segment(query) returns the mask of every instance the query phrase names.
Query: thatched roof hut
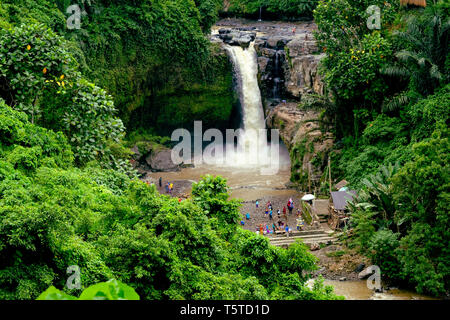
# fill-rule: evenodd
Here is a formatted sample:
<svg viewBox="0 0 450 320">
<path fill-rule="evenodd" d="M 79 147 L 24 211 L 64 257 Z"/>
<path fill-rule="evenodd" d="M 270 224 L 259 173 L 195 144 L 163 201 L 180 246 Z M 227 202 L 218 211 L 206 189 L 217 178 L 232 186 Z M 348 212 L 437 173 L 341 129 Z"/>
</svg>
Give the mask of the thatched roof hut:
<svg viewBox="0 0 450 320">
<path fill-rule="evenodd" d="M 419 6 L 426 7 L 426 0 L 400 0 L 400 4 L 403 5 L 409 5 L 407 4 Z"/>
</svg>

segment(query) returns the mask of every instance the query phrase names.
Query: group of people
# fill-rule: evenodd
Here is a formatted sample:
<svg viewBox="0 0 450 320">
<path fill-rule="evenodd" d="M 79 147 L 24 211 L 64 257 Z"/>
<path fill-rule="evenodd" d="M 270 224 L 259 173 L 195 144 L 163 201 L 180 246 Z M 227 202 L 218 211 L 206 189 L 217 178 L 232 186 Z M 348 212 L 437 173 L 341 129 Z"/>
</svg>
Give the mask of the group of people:
<svg viewBox="0 0 450 320">
<path fill-rule="evenodd" d="M 274 217 L 274 210 L 271 201 L 267 202 L 264 212 L 265 217 L 268 217 L 269 223 L 260 224 L 256 228 L 256 232 L 259 234 L 272 234 L 278 231 L 286 232 L 287 237 L 292 230 L 288 224 L 288 220 L 287 211 L 291 216 L 294 209 L 294 202 L 292 198 L 290 198 L 287 203 L 282 210 L 278 209 L 276 213 L 277 222 L 275 222 Z M 304 226 L 303 218 L 302 220 L 301 215 L 301 210 L 300 207 L 297 211 L 297 230 L 302 230 Z M 250 220 L 250 214 L 248 211 L 245 215 L 246 220 Z M 255 203 L 257 210 L 259 207 L 259 202 L 258 199 Z M 241 225 L 245 225 L 245 221 L 241 220 Z M 283 216 L 281 216 L 281 211 L 282 213 Z"/>
<path fill-rule="evenodd" d="M 174 184 L 171 182 L 167 182 L 165 186 L 166 193 L 172 194 L 173 188 L 174 188 Z M 162 187 L 162 179 L 160 176 L 159 181 L 159 186 Z"/>
</svg>

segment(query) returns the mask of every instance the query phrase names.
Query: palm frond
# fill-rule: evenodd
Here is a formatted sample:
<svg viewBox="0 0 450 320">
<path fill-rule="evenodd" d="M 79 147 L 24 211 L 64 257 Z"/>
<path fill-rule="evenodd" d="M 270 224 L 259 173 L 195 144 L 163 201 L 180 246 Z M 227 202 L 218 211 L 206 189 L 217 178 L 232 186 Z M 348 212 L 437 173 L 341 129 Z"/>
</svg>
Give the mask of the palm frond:
<svg viewBox="0 0 450 320">
<path fill-rule="evenodd" d="M 403 92 L 402 93 L 391 98 L 386 102 L 382 104 L 382 112 L 391 112 L 399 110 L 400 108 L 408 103 L 408 98 L 402 94 Z"/>
<path fill-rule="evenodd" d="M 410 76 L 412 74 L 411 73 L 407 68 L 400 66 L 392 65 L 390 66 L 386 66 L 380 69 L 380 73 L 387 76 L 393 77 L 397 77 L 406 78 Z"/>
</svg>

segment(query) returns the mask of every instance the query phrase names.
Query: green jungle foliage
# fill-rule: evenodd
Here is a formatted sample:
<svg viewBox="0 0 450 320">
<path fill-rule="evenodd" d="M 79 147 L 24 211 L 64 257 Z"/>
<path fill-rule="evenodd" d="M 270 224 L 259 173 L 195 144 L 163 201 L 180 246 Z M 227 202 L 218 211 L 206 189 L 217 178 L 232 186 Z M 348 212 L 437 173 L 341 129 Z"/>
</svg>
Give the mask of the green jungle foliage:
<svg viewBox="0 0 450 320">
<path fill-rule="evenodd" d="M 0 31 L 0 70 L 1 96 L 13 107 L 28 114 L 32 122 L 51 129 L 64 132 L 69 139 L 77 162 L 83 164 L 91 160 L 97 159 L 101 160 L 109 156 L 113 157 L 108 145 L 112 143 L 119 143 L 124 133 L 122 121 L 114 116 L 116 111 L 111 97 L 102 89 L 82 78 L 77 65 L 67 48 L 67 41 L 42 25 L 31 24 Z"/>
<path fill-rule="evenodd" d="M 332 171 L 336 179 L 345 178 L 358 192 L 358 198 L 351 205 L 351 225 L 354 230 L 352 245 L 357 247 L 380 267 L 385 280 L 413 287 L 419 292 L 440 296 L 448 294 L 450 287 L 449 253 L 450 229 L 449 215 L 450 197 L 448 141 L 450 104 L 449 61 L 450 4 L 446 1 L 431 3 L 424 9 L 407 9 L 398 7 L 398 1 L 371 1 L 338 0 L 320 2 L 315 11 L 315 20 L 318 25 L 317 39 L 322 50 L 326 54 L 321 71 L 334 101 L 325 112 L 335 119 L 335 133 L 339 140 L 335 147 L 341 152 L 331 153 Z M 367 13 L 365 9 L 374 3 L 381 8 L 382 29 L 370 31 L 366 26 Z"/>
<path fill-rule="evenodd" d="M 124 284 L 119 281 L 113 279 L 106 282 L 102 282 L 91 286 L 85 289 L 78 298 L 67 294 L 57 289 L 53 286 L 51 286 L 39 296 L 36 300 L 140 300 L 139 296 L 134 289 Z"/>
<path fill-rule="evenodd" d="M 180 124 L 192 126 L 192 121 L 208 114 L 210 121 L 226 122 L 229 118 L 233 99 L 229 62 L 215 58 L 216 50 L 212 49 L 205 35 L 217 17 L 220 4 L 218 0 L 150 0 L 141 1 L 103 0 L 79 1 L 57 0 L 4 0 L 0 5 L 0 26 L 7 28 L 32 23 L 42 23 L 69 41 L 64 45 L 79 65 L 84 77 L 104 89 L 111 95 L 120 117 L 128 127 L 139 121 L 135 126 L 156 127 L 163 133 Z M 80 29 L 67 29 L 66 20 L 72 14 L 65 11 L 72 4 L 78 4 L 83 13 Z M 191 105 L 196 112 L 192 115 L 184 111 L 177 117 L 173 117 L 172 107 L 179 102 L 181 111 L 190 97 L 197 97 L 191 100 Z M 140 120 L 141 113 L 151 114 L 143 124 Z M 218 104 L 217 94 L 222 94 L 225 98 Z M 161 118 L 158 123 L 153 123 L 156 118 Z M 134 116 L 135 109 L 140 111 Z"/>
<path fill-rule="evenodd" d="M 228 186 L 223 178 L 207 176 L 193 186 L 193 198 L 180 202 L 175 198 L 159 194 L 154 185 L 148 185 L 115 170 L 101 169 L 93 163 L 82 169 L 73 167 L 73 154 L 65 136 L 29 123 L 26 114 L 14 110 L 1 101 L 0 109 L 0 299 L 71 299 L 68 295 L 80 295 L 80 299 L 100 299 L 127 298 L 129 290 L 109 284 L 96 284 L 113 278 L 131 286 L 142 299 L 337 299 L 331 288 L 319 284 L 311 290 L 305 286 L 305 282 L 316 268 L 316 259 L 300 241 L 286 250 L 270 245 L 268 239 L 238 227 L 239 205 L 238 200 L 229 200 Z M 65 288 L 66 268 L 71 265 L 79 265 L 83 291 Z M 63 288 L 62 292 L 52 288 L 40 294 L 50 286 Z"/>
<path fill-rule="evenodd" d="M 313 11 L 319 1 L 317 0 L 228 0 L 229 6 L 226 11 L 226 13 L 241 16 L 251 15 L 254 16 L 259 16 L 259 10 L 262 10 L 264 17 L 268 15 L 272 18 L 274 17 L 280 19 L 305 18 L 312 18 Z"/>
</svg>

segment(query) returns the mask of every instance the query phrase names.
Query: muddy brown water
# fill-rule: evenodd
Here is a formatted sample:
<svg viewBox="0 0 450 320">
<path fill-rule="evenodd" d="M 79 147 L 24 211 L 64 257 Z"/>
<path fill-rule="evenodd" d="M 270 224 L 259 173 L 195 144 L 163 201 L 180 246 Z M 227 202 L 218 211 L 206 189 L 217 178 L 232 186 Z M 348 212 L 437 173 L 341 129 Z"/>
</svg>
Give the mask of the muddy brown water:
<svg viewBox="0 0 450 320">
<path fill-rule="evenodd" d="M 330 285 L 334 287 L 334 292 L 338 295 L 342 295 L 348 300 L 433 300 L 434 298 L 416 293 L 415 292 L 401 289 L 394 289 L 386 290 L 381 293 L 376 293 L 371 289 L 367 288 L 367 283 L 365 280 L 349 281 L 344 281 L 324 279 L 324 285 Z"/>
</svg>

